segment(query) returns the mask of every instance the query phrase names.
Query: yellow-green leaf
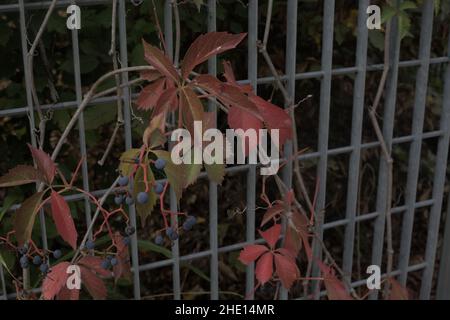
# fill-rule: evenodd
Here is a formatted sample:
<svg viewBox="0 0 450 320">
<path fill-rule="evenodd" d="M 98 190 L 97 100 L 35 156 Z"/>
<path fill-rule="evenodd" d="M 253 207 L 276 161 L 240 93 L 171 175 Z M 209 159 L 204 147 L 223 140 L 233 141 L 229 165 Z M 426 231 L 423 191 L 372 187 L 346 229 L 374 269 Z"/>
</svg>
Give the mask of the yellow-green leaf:
<svg viewBox="0 0 450 320">
<path fill-rule="evenodd" d="M 125 176 L 129 176 L 130 175 L 135 164 L 135 158 L 139 155 L 140 151 L 140 149 L 130 149 L 122 153 L 122 154 L 120 158 L 119 172 L 123 175 Z"/>
<path fill-rule="evenodd" d="M 210 164 L 212 165 L 205 164 L 205 168 L 208 175 L 209 179 L 218 184 L 221 184 L 224 178 L 225 174 L 225 165 L 223 164 Z"/>
</svg>

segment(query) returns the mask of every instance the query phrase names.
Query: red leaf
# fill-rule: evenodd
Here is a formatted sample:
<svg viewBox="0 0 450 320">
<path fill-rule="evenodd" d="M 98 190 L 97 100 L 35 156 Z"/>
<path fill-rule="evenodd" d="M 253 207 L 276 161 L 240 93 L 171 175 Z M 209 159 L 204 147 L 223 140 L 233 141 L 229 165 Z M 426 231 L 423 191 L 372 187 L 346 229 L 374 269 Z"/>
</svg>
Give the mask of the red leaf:
<svg viewBox="0 0 450 320">
<path fill-rule="evenodd" d="M 252 86 L 247 84 L 247 85 L 238 84 L 235 78 L 235 76 L 230 63 L 231 62 L 223 60 L 224 74 L 224 76 L 228 83 L 240 88 L 241 91 L 245 93 L 249 93 L 253 92 L 253 88 Z"/>
<path fill-rule="evenodd" d="M 407 288 L 406 288 L 400 284 L 397 280 L 391 277 L 387 279 L 390 283 L 391 287 L 390 289 L 389 300 L 409 300 L 409 294 Z"/>
<path fill-rule="evenodd" d="M 244 110 L 251 113 L 259 119 L 262 120 L 257 107 L 249 98 L 246 94 L 242 92 L 240 88 L 234 85 L 219 81 L 218 79 L 210 75 L 203 74 L 196 77 L 193 83 L 198 86 L 205 90 L 209 93 L 215 96 L 224 104 L 228 106 L 234 106 Z"/>
<path fill-rule="evenodd" d="M 177 94 L 178 90 L 175 86 L 170 88 L 166 89 L 160 96 L 156 103 L 156 106 L 152 115 L 153 117 L 158 115 L 164 112 L 166 112 L 173 108 L 174 104 L 175 106 L 177 102 Z"/>
<path fill-rule="evenodd" d="M 159 49 L 147 43 L 143 39 L 144 52 L 144 56 L 145 60 L 162 74 L 166 76 L 176 82 L 179 80 L 179 76 L 172 63 L 170 59 Z"/>
<path fill-rule="evenodd" d="M 50 300 L 54 298 L 61 290 L 65 285 L 66 287 L 66 283 L 68 276 L 67 269 L 70 264 L 69 262 L 62 262 L 52 267 L 50 271 L 46 276 L 43 282 L 42 287 L 42 295 L 45 300 Z"/>
<path fill-rule="evenodd" d="M 291 226 L 288 226 L 287 230 L 286 231 L 285 239 L 283 247 L 286 251 L 287 250 L 292 257 L 297 257 L 298 254 L 302 247 L 302 239 L 299 235 L 297 231 Z"/>
<path fill-rule="evenodd" d="M 284 288 L 289 289 L 296 280 L 300 277 L 300 273 L 295 261 L 292 257 L 285 255 L 279 254 L 275 254 L 275 261 L 276 273 L 280 279 L 282 284 Z"/>
<path fill-rule="evenodd" d="M 155 70 L 149 70 L 141 72 L 140 77 L 150 82 L 152 82 L 158 79 L 162 76 L 159 71 Z"/>
<path fill-rule="evenodd" d="M 73 249 L 75 250 L 77 246 L 77 239 L 78 235 L 71 214 L 70 209 L 67 203 L 63 197 L 58 193 L 52 190 L 51 196 L 51 200 L 52 216 L 56 226 L 57 230 L 60 235 L 66 242 L 70 244 Z"/>
<path fill-rule="evenodd" d="M 293 210 L 292 213 L 291 218 L 289 222 L 294 227 L 297 232 L 298 235 L 301 239 L 303 243 L 308 260 L 311 261 L 312 257 L 312 251 L 311 247 L 309 243 L 309 233 L 308 228 L 309 224 L 308 220 L 305 215 L 301 213 L 296 210 Z"/>
<path fill-rule="evenodd" d="M 264 215 L 260 226 L 262 227 L 263 226 L 270 221 L 278 216 L 282 213 L 284 209 L 283 204 L 278 203 L 273 206 L 267 209 L 266 213 Z"/>
<path fill-rule="evenodd" d="M 237 34 L 236 35 L 225 32 L 211 32 L 200 36 L 194 41 L 187 51 L 182 64 L 182 76 L 185 80 L 189 76 L 190 72 L 198 65 L 213 56 L 234 48 L 241 42 L 246 35 L 245 33 Z"/>
<path fill-rule="evenodd" d="M 288 140 L 292 138 L 292 122 L 290 116 L 286 112 L 286 111 L 259 97 L 253 94 L 250 99 L 257 107 L 268 129 L 279 129 L 279 136 L 280 148 Z"/>
<path fill-rule="evenodd" d="M 76 289 L 69 289 L 65 286 L 63 286 L 63 287 L 57 295 L 56 298 L 56 300 L 79 300 L 79 298 L 80 290 Z"/>
<path fill-rule="evenodd" d="M 280 236 L 281 230 L 281 224 L 274 224 L 272 227 L 265 231 L 263 231 L 259 230 L 259 232 L 266 242 L 268 243 L 269 247 L 273 249 Z"/>
<path fill-rule="evenodd" d="M 256 264 L 255 273 L 256 277 L 262 285 L 264 284 L 271 279 L 273 272 L 273 256 L 272 252 L 267 252 L 260 258 Z"/>
<path fill-rule="evenodd" d="M 124 238 L 117 231 L 114 235 L 114 239 L 116 246 L 118 263 L 113 269 L 116 282 L 120 278 L 127 278 L 131 276 L 131 266 L 130 261 L 129 250 L 128 246 L 124 244 Z"/>
<path fill-rule="evenodd" d="M 17 186 L 21 185 L 35 182 L 40 181 L 44 181 L 43 177 L 38 170 L 31 166 L 23 165 L 19 165 L 14 168 L 10 169 L 8 173 L 0 178 L 0 187 L 4 187 Z"/>
<path fill-rule="evenodd" d="M 98 300 L 102 300 L 106 299 L 107 295 L 107 290 L 105 285 L 102 279 L 100 278 L 93 272 L 89 269 L 85 267 L 82 266 L 80 267 L 81 271 L 81 276 L 83 285 L 85 286 L 89 293 L 94 299 Z"/>
<path fill-rule="evenodd" d="M 324 282 L 327 291 L 327 295 L 329 300 L 354 300 L 349 294 L 343 282 L 338 279 L 334 274 L 333 270 L 329 267 L 324 264 L 320 261 L 318 261 L 319 268 L 320 268 L 323 274 Z"/>
<path fill-rule="evenodd" d="M 244 154 L 247 156 L 252 151 L 256 149 L 258 145 L 259 135 L 258 137 L 259 130 L 263 128 L 263 123 L 256 117 L 252 114 L 237 107 L 233 106 L 229 108 L 228 117 L 228 123 L 231 129 L 241 129 L 244 131 L 243 134 L 239 135 L 245 145 Z M 247 129 L 252 129 L 256 130 L 256 139 L 251 139 L 250 136 L 245 136 Z"/>
<path fill-rule="evenodd" d="M 262 254 L 268 251 L 268 247 L 261 245 L 248 245 L 242 249 L 239 256 L 239 260 L 244 264 L 247 265 L 252 262 L 259 258 Z"/>
<path fill-rule="evenodd" d="M 163 91 L 165 80 L 163 79 L 159 79 L 143 88 L 136 102 L 138 106 L 138 109 L 143 110 L 148 110 L 154 107 L 156 104 Z"/>
<path fill-rule="evenodd" d="M 29 147 L 33 157 L 38 169 L 45 177 L 47 182 L 50 184 L 52 183 L 56 173 L 56 166 L 55 164 L 49 155 L 43 151 L 35 148 L 29 144 L 28 143 L 28 147 Z"/>
<path fill-rule="evenodd" d="M 100 257 L 92 256 L 84 256 L 79 260 L 78 264 L 83 266 L 103 277 L 110 277 L 111 275 L 111 271 L 106 270 L 101 266 L 102 260 Z"/>
</svg>

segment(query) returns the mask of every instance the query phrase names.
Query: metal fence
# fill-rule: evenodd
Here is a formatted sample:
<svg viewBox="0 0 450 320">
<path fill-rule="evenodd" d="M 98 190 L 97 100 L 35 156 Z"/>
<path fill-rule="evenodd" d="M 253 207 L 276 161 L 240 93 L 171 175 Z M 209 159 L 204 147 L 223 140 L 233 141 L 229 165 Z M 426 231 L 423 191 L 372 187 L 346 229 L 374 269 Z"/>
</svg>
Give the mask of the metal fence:
<svg viewBox="0 0 450 320">
<path fill-rule="evenodd" d="M 434 11 L 434 0 L 425 0 L 422 11 L 419 56 L 416 60 L 400 61 L 400 41 L 398 21 L 394 18 L 390 41 L 390 68 L 386 86 L 383 119 L 383 134 L 389 148 L 399 144 L 410 144 L 405 204 L 393 208 L 392 212 L 402 216 L 402 225 L 398 266 L 393 274 L 398 276 L 400 282 L 405 285 L 409 272 L 422 271 L 420 299 L 428 299 L 432 290 L 438 241 L 444 237 L 444 243 L 437 285 L 437 298 L 450 298 L 450 223 L 447 218 L 445 236 L 439 232 L 445 187 L 448 183 L 446 173 L 450 134 L 450 56 L 430 58 Z M 326 207 L 327 163 L 330 156 L 349 154 L 349 169 L 345 218 L 325 223 L 319 231 L 320 237 L 327 230 L 341 226 L 345 228 L 344 248 L 342 270 L 349 276 L 352 272 L 356 224 L 362 222 L 374 220 L 372 259 L 372 264 L 382 265 L 385 219 L 383 205 L 386 201 L 388 169 L 384 161 L 380 159 L 375 212 L 361 215 L 357 213 L 358 182 L 360 178 L 361 156 L 362 151 L 371 148 L 379 148 L 379 142 L 362 143 L 362 135 L 364 110 L 367 103 L 364 92 L 367 73 L 384 69 L 382 64 L 367 65 L 368 31 L 366 25 L 368 0 L 359 0 L 357 35 L 356 62 L 354 67 L 332 68 L 335 0 L 324 0 L 321 71 L 296 73 L 296 60 L 298 31 L 298 0 L 287 0 L 286 58 L 285 80 L 290 95 L 294 98 L 296 81 L 308 79 L 321 79 L 318 151 L 300 155 L 300 161 L 316 159 L 318 163 L 317 172 L 319 187 L 316 209 L 320 211 Z M 172 258 L 140 265 L 136 234 L 132 237 L 131 254 L 135 300 L 141 298 L 140 272 L 170 266 L 173 270 L 173 298 L 181 299 L 180 278 L 180 263 L 201 258 L 208 258 L 210 262 L 210 299 L 219 299 L 219 254 L 239 250 L 248 243 L 261 242 L 255 235 L 256 167 L 251 164 L 226 169 L 235 172 L 245 172 L 247 181 L 246 208 L 246 241 L 223 247 L 218 246 L 218 188 L 213 182 L 209 182 L 209 249 L 180 257 L 178 240 L 172 248 Z M 351 138 L 347 146 L 329 149 L 331 84 L 336 75 L 354 75 L 354 85 Z M 412 134 L 405 136 L 393 137 L 399 68 L 417 67 L 412 127 Z M 440 125 L 439 130 L 424 132 L 423 128 L 430 64 L 442 64 L 446 69 Z M 432 194 L 431 199 L 416 201 L 422 141 L 433 138 L 438 139 Z M 258 78 L 258 54 L 256 44 L 258 37 L 258 5 L 264 1 L 248 0 L 248 80 L 242 81 L 254 85 L 271 83 L 274 79 L 270 77 Z M 429 220 L 425 254 L 420 264 L 410 264 L 411 243 L 415 211 L 421 208 L 429 208 Z M 26 66 L 28 46 L 27 42 L 26 17 L 32 10 L 49 8 L 50 1 L 27 3 L 23 0 L 13 4 L 0 5 L 0 13 L 19 12 L 24 66 Z M 76 97 L 76 101 L 65 102 L 41 107 L 44 109 L 76 108 L 82 100 L 82 80 L 80 74 L 80 62 L 78 32 L 74 29 L 72 36 Z M 126 6 L 131 4 L 124 0 L 118 0 L 118 17 L 120 60 L 123 68 L 128 65 Z M 30 73 L 26 73 L 26 88 L 27 106 L 0 110 L 0 117 L 30 117 L 30 123 L 34 128 L 33 105 L 30 84 Z M 124 108 L 125 150 L 132 147 L 130 108 Z M 207 31 L 216 31 L 216 0 L 208 0 Z M 73 3 L 83 6 L 102 4 L 111 6 L 111 1 L 106 0 L 62 1 L 57 2 L 57 7 L 65 7 Z M 254 278 L 254 264 L 246 268 L 246 295 L 253 298 Z M 81 156 L 86 156 L 86 147 L 83 114 L 78 123 Z M 91 218 L 90 204 L 84 196 L 80 194 L 67 197 L 68 201 L 84 201 L 87 224 Z M 172 23 L 164 23 L 164 30 L 169 53 L 173 50 L 173 36 Z M 85 160 L 82 167 L 83 186 L 87 191 L 89 187 L 87 164 Z M 172 9 L 169 1 L 165 0 L 164 21 L 172 21 Z M 283 171 L 284 182 L 290 187 L 292 180 L 292 168 L 288 166 Z M 0 268 L 4 299 L 15 295 L 6 292 L 4 271 Z M 130 106 L 133 96 L 125 89 L 122 98 L 125 105 Z M 43 247 L 47 246 L 43 212 L 40 216 L 41 221 Z M 118 97 L 108 97 L 95 100 L 90 105 L 115 101 Z M 210 74 L 216 74 L 216 61 L 213 57 L 208 64 Z M 130 209 L 131 224 L 136 225 L 135 210 Z M 294 298 L 283 289 L 280 295 L 281 299 Z M 171 193 L 171 209 L 175 210 L 177 205 L 175 198 Z M 365 285 L 365 280 L 351 282 L 354 287 Z M 128 74 L 124 73 L 121 79 L 122 83 L 128 83 Z M 97 190 L 92 193 L 100 197 L 106 190 Z M 33 133 L 30 141 L 36 145 Z M 320 255 L 320 250 L 316 248 L 315 254 Z M 370 298 L 377 298 L 376 291 Z"/>
</svg>

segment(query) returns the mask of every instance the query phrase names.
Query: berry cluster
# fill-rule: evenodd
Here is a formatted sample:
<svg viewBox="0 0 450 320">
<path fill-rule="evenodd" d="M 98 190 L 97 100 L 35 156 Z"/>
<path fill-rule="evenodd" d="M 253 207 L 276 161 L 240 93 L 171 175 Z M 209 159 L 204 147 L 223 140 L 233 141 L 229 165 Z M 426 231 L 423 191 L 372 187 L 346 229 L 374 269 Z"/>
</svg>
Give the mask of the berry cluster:
<svg viewBox="0 0 450 320">
<path fill-rule="evenodd" d="M 127 195 L 119 194 L 115 196 L 114 201 L 116 205 L 122 205 L 124 200 L 127 205 L 133 205 L 136 200 L 138 204 L 146 204 L 149 200 L 149 196 L 147 192 L 139 192 L 134 200 L 132 195 L 127 192 Z M 154 163 L 155 168 L 158 170 L 163 170 L 166 165 L 166 160 L 162 159 L 163 158 L 158 158 Z M 154 186 L 153 185 L 154 192 L 158 195 L 162 194 L 164 190 L 164 184 L 160 182 L 156 182 Z M 120 176 L 118 182 L 119 186 L 126 187 L 129 183 L 129 178 L 126 176 Z M 135 158 L 135 163 L 139 164 L 139 157 Z"/>
<path fill-rule="evenodd" d="M 30 265 L 30 258 L 33 265 L 38 266 L 40 271 L 45 275 L 49 272 L 48 253 L 42 254 L 38 253 L 33 256 L 29 253 L 29 248 L 26 244 L 16 249 L 21 256 L 19 260 L 20 265 L 22 269 L 28 269 Z M 58 259 L 61 258 L 62 254 L 61 250 L 58 249 L 51 252 L 54 259 Z"/>
<path fill-rule="evenodd" d="M 118 260 L 116 256 L 110 254 L 106 254 L 105 258 L 101 263 L 101 267 L 106 270 L 110 269 L 118 264 Z M 125 235 L 123 238 L 123 244 L 128 246 L 131 242 L 131 237 L 136 231 L 135 227 L 131 226 L 128 225 L 125 229 L 124 231 Z M 89 240 L 85 242 L 84 248 L 90 250 L 94 250 L 96 246 L 96 245 L 95 241 L 91 240 Z"/>
<path fill-rule="evenodd" d="M 182 229 L 185 231 L 190 231 L 196 223 L 196 217 L 192 216 L 188 216 L 184 223 L 183 222 Z M 167 236 L 171 241 L 175 241 L 179 238 L 179 234 L 177 229 L 173 227 L 170 227 L 166 228 L 165 232 Z M 155 238 L 154 242 L 158 245 L 162 245 L 164 243 L 164 239 L 162 235 L 158 234 Z"/>
</svg>

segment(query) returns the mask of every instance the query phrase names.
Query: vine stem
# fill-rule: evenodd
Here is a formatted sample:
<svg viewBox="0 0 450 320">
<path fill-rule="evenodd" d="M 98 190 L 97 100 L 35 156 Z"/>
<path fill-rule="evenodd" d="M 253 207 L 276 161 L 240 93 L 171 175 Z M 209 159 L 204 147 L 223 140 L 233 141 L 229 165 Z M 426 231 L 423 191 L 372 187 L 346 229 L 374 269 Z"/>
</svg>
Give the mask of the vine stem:
<svg viewBox="0 0 450 320">
<path fill-rule="evenodd" d="M 97 208 L 84 236 L 82 241 L 76 251 L 70 263 L 74 263 L 78 257 L 82 248 L 84 247 L 89 235 L 92 231 L 95 223 L 102 210 L 101 209 L 106 200 L 109 195 L 114 189 L 117 184 L 120 177 L 117 177 L 115 181 L 113 183 L 105 193 L 100 199 L 99 202 L 99 206 L 97 206 Z"/>
</svg>

